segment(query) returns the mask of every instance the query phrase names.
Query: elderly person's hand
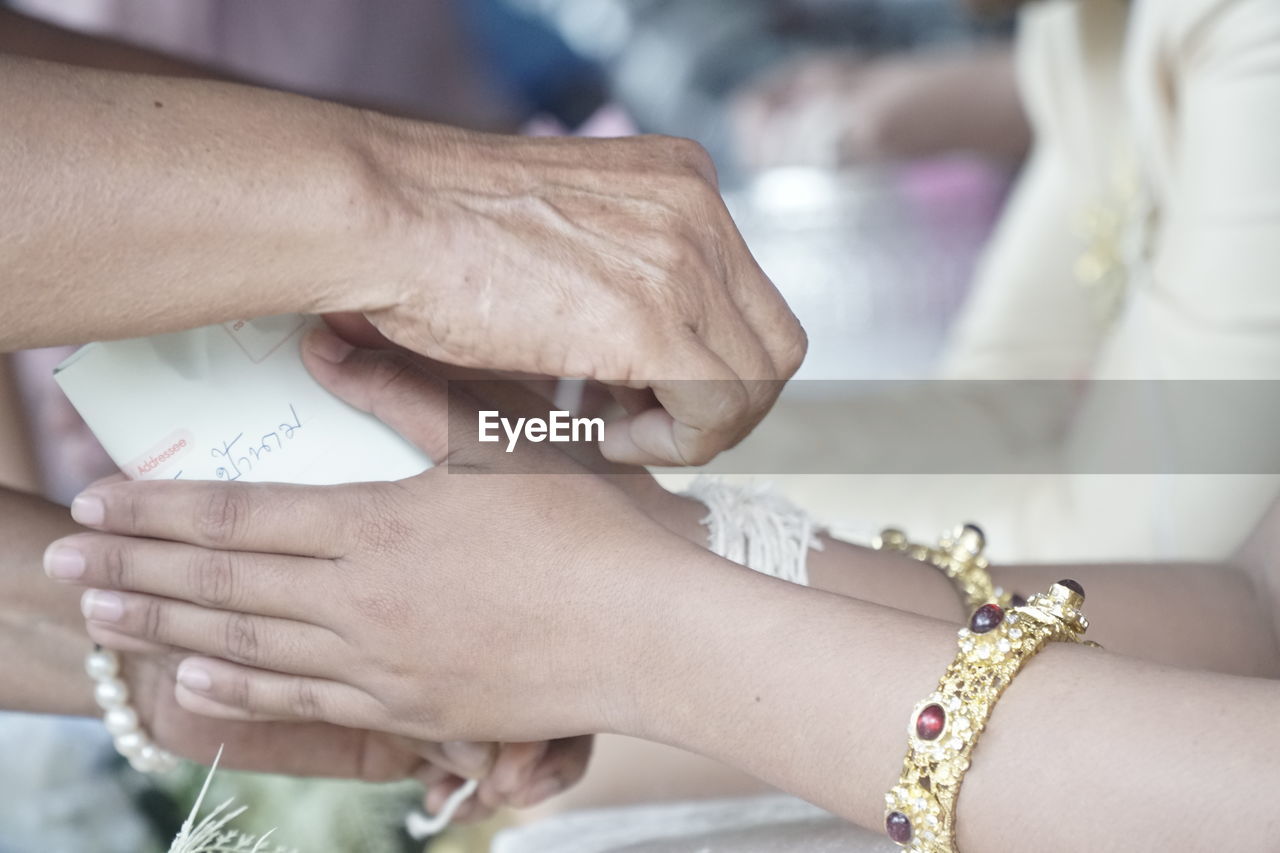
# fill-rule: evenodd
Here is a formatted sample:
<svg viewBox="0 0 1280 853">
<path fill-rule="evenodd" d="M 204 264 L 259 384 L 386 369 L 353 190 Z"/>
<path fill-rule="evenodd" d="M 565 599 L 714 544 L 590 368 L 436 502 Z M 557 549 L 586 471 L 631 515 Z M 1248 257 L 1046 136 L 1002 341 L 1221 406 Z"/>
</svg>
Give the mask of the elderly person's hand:
<svg viewBox="0 0 1280 853">
<path fill-rule="evenodd" d="M 423 170 L 420 156 L 404 161 L 386 175 L 385 191 L 408 265 L 363 294 L 360 309 L 390 340 L 426 356 L 455 365 L 597 380 L 618 388 L 629 404 L 630 416 L 609 426 L 603 450 L 610 459 L 635 464 L 701 464 L 741 440 L 764 415 L 804 357 L 807 338 L 783 299 L 753 259 L 719 195 L 712 160 L 695 142 L 647 136 L 614 140 L 536 139 L 460 134 L 452 144 L 438 146 L 432 168 Z"/>
<path fill-rule="evenodd" d="M 245 317 L 290 313 L 361 312 L 391 340 L 419 354 L 460 366 L 599 380 L 616 388 L 631 412 L 609 429 L 605 455 L 629 463 L 700 464 L 740 440 L 767 411 L 804 356 L 806 337 L 782 298 L 750 254 L 719 195 L 712 160 L 694 141 L 652 136 L 616 139 L 532 138 L 474 133 L 230 84 L 99 72 L 0 55 L 0 136 L 1 234 L 18 236 L 0 241 L 6 311 L 0 313 L 0 350 L 154 334 Z M 92 135 L 68 131 L 78 121 L 96 128 Z"/>
</svg>

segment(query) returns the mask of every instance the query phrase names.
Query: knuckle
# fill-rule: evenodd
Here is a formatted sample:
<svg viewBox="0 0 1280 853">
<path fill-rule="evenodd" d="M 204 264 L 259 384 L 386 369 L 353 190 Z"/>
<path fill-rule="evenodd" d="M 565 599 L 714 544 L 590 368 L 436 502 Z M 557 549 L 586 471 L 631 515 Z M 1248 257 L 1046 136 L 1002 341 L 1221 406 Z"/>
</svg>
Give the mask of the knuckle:
<svg viewBox="0 0 1280 853">
<path fill-rule="evenodd" d="M 297 679 L 289 689 L 288 706 L 293 714 L 301 719 L 314 720 L 322 718 L 324 709 L 314 683 L 307 679 Z"/>
<path fill-rule="evenodd" d="M 228 487 L 217 487 L 210 489 L 199 512 L 197 521 L 199 534 L 207 541 L 216 545 L 233 544 L 240 535 L 249 511 L 247 498 L 242 490 Z"/>
<path fill-rule="evenodd" d="M 676 316 L 683 321 L 692 318 L 700 318 L 709 290 L 714 290 L 719 279 L 714 273 L 702 249 L 694 240 L 677 228 L 654 236 L 650 250 L 653 266 L 631 304 L 618 306 L 627 315 L 618 319 L 630 321 L 619 324 L 620 330 L 635 325 L 635 317 L 657 317 L 667 320 Z"/>
<path fill-rule="evenodd" d="M 793 317 L 782 337 L 783 338 L 778 356 L 779 366 L 787 378 L 793 375 L 803 363 L 808 351 L 809 341 L 807 333 L 798 320 Z"/>
<path fill-rule="evenodd" d="M 192 557 L 189 567 L 189 587 L 192 591 L 197 603 L 216 608 L 225 608 L 233 604 L 236 598 L 237 579 L 236 558 L 231 553 L 219 551 L 199 551 Z"/>
<path fill-rule="evenodd" d="M 389 394 L 395 393 L 405 379 L 413 375 L 413 368 L 409 360 L 400 353 L 378 358 L 374 364 L 370 381 L 374 399 Z"/>
<path fill-rule="evenodd" d="M 142 530 L 145 511 L 134 489 L 125 487 L 108 489 L 104 498 L 109 508 L 108 512 L 110 524 L 109 528 L 125 532 L 138 532 Z"/>
<path fill-rule="evenodd" d="M 129 547 L 120 543 L 115 543 L 105 547 L 100 559 L 103 571 L 103 580 L 106 586 L 115 589 L 126 589 L 129 581 L 129 561 L 127 553 Z"/>
<path fill-rule="evenodd" d="M 141 529 L 142 525 L 142 510 L 136 495 L 130 491 L 126 491 L 122 497 L 121 502 L 121 507 L 124 517 L 127 519 L 128 529 L 134 531 Z"/>
<path fill-rule="evenodd" d="M 438 741 L 467 738 L 461 735 L 466 728 L 467 719 L 456 719 L 452 703 L 440 701 L 439 696 L 459 695 L 460 685 L 455 677 L 437 672 L 432 682 L 433 690 L 406 693 L 405 686 L 413 683 L 397 671 L 383 670 L 373 684 L 371 692 L 383 698 L 378 701 L 388 718 L 398 724 L 395 728 L 402 726 L 419 732 L 425 740 Z M 467 716 L 459 712 L 458 717 Z"/>
<path fill-rule="evenodd" d="M 689 236 L 678 230 L 671 230 L 662 234 L 656 242 L 656 250 L 665 282 L 669 284 L 681 284 L 689 278 L 691 272 L 703 265 L 703 257 L 700 249 Z"/>
<path fill-rule="evenodd" d="M 251 687 L 248 677 L 242 673 L 238 673 L 230 679 L 227 690 L 226 701 L 232 706 L 247 710 L 253 710 L 254 692 Z"/>
<path fill-rule="evenodd" d="M 714 183 L 716 178 L 716 168 L 713 159 L 703 145 L 691 139 L 680 137 L 669 137 L 668 142 L 668 147 L 674 160 L 691 169 L 705 181 L 709 183 Z"/>
<path fill-rule="evenodd" d="M 686 464 L 690 466 L 699 466 L 707 464 L 714 459 L 719 449 L 707 439 L 701 439 L 683 450 L 682 456 Z"/>
<path fill-rule="evenodd" d="M 724 383 L 727 387 L 726 392 L 721 395 L 716 408 L 716 422 L 730 429 L 750 419 L 754 413 L 749 392 L 742 381 L 730 383 Z M 707 436 L 709 443 L 713 443 L 714 436 Z"/>
<path fill-rule="evenodd" d="M 227 618 L 223 645 L 226 657 L 231 660 L 250 665 L 255 665 L 261 660 L 261 650 L 256 620 L 245 614 L 232 614 Z"/>
<path fill-rule="evenodd" d="M 386 593 L 370 592 L 353 598 L 353 608 L 362 620 L 375 626 L 392 627 L 404 624 L 411 612 L 410 604 L 402 594 L 392 592 Z"/>
<path fill-rule="evenodd" d="M 724 436 L 727 434 L 718 428 L 714 429 L 707 428 L 690 431 L 675 441 L 675 448 L 680 464 L 686 466 L 698 466 L 710 463 L 725 445 Z"/>
<path fill-rule="evenodd" d="M 401 516 L 399 505 L 386 493 L 380 490 L 371 490 L 358 502 L 355 513 L 349 516 L 355 519 L 357 540 L 364 550 L 376 555 L 393 552 L 400 546 L 412 530 Z"/>
<path fill-rule="evenodd" d="M 158 599 L 147 598 L 140 614 L 140 629 L 143 638 L 163 642 L 166 636 L 166 628 L 167 622 L 164 602 Z"/>
</svg>

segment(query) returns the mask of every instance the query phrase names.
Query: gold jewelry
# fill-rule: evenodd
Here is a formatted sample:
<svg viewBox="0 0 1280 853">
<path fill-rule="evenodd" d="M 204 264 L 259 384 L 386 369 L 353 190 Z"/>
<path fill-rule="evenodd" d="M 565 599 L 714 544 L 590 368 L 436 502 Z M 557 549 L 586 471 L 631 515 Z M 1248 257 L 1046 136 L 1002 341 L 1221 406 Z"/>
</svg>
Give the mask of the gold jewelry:
<svg viewBox="0 0 1280 853">
<path fill-rule="evenodd" d="M 974 749 L 996 703 L 1023 665 L 1049 642 L 1080 642 L 1089 624 L 1080 609 L 1085 597 L 1082 587 L 1071 579 L 1054 583 L 1046 593 L 1033 594 L 1026 604 L 1006 611 L 994 602 L 985 604 L 974 612 L 969 627 L 959 630 L 958 653 L 942 677 L 936 691 L 916 705 L 910 721 L 908 749 L 899 783 L 886 794 L 885 830 L 891 839 L 914 853 L 957 853 L 955 819 L 960 788 Z"/>
<path fill-rule="evenodd" d="M 945 574 L 957 588 L 968 614 L 988 603 L 996 603 L 1004 608 L 1015 607 L 1025 603 L 1021 596 L 1011 594 L 994 584 L 989 572 L 989 562 L 983 555 L 985 536 L 977 525 L 966 523 L 941 536 L 936 548 L 910 542 L 904 532 L 895 528 L 885 528 L 873 542 L 873 549 L 901 553 L 910 558 L 933 566 Z"/>
</svg>

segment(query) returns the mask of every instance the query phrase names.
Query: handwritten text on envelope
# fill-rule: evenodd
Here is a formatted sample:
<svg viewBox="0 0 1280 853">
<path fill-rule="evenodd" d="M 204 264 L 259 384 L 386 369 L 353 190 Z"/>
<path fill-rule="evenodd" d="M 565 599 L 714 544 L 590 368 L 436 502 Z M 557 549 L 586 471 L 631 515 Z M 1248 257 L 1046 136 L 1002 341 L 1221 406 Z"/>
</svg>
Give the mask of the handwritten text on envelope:
<svg viewBox="0 0 1280 853">
<path fill-rule="evenodd" d="M 320 320 L 295 314 L 254 320 L 241 320 L 168 335 L 85 345 L 56 369 L 56 380 L 117 465 L 132 479 L 174 478 L 237 481 L 268 481 L 318 485 L 400 479 L 419 473 L 432 465 L 425 455 L 379 421 L 333 397 L 316 383 L 301 361 L 300 342 L 305 329 Z"/>
</svg>

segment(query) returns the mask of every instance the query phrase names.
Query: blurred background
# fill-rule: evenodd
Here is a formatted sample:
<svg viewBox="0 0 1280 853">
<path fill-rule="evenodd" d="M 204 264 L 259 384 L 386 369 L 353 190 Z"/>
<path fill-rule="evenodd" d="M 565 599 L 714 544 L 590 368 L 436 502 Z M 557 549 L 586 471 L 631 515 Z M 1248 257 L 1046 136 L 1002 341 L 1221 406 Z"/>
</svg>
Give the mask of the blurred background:
<svg viewBox="0 0 1280 853">
<path fill-rule="evenodd" d="M 1012 83 L 1011 16 L 994 12 L 977 17 L 947 0 L 162 0 L 12 0 L 0 29 L 8 50 L 59 44 L 56 28 L 102 36 L 178 58 L 221 76 L 473 128 L 535 134 L 618 135 L 649 132 L 693 137 L 715 156 L 727 202 L 759 262 L 779 287 L 810 334 L 811 348 L 801 378 L 909 378 L 929 375 L 1030 138 Z M 97 723 L 41 720 L 0 715 L 0 853 L 155 850 L 175 831 L 201 774 L 158 788 L 117 761 Z M 421 850 L 395 829 L 414 791 L 224 774 L 211 801 L 233 794 L 252 806 L 248 827 L 279 827 L 279 840 L 301 850 Z M 39 469 L 22 472 L 53 498 L 66 501 L 108 466 L 48 378 L 62 351 L 22 353 L 2 379 L 26 399 Z M 602 743 L 603 769 L 594 770 L 574 803 L 596 805 L 742 792 L 753 786 L 689 758 Z M 486 826 L 454 830 L 431 845 L 433 851 L 485 850 L 490 832 L 521 818 L 505 814 Z M 821 494 L 804 502 L 821 515 Z"/>
</svg>

